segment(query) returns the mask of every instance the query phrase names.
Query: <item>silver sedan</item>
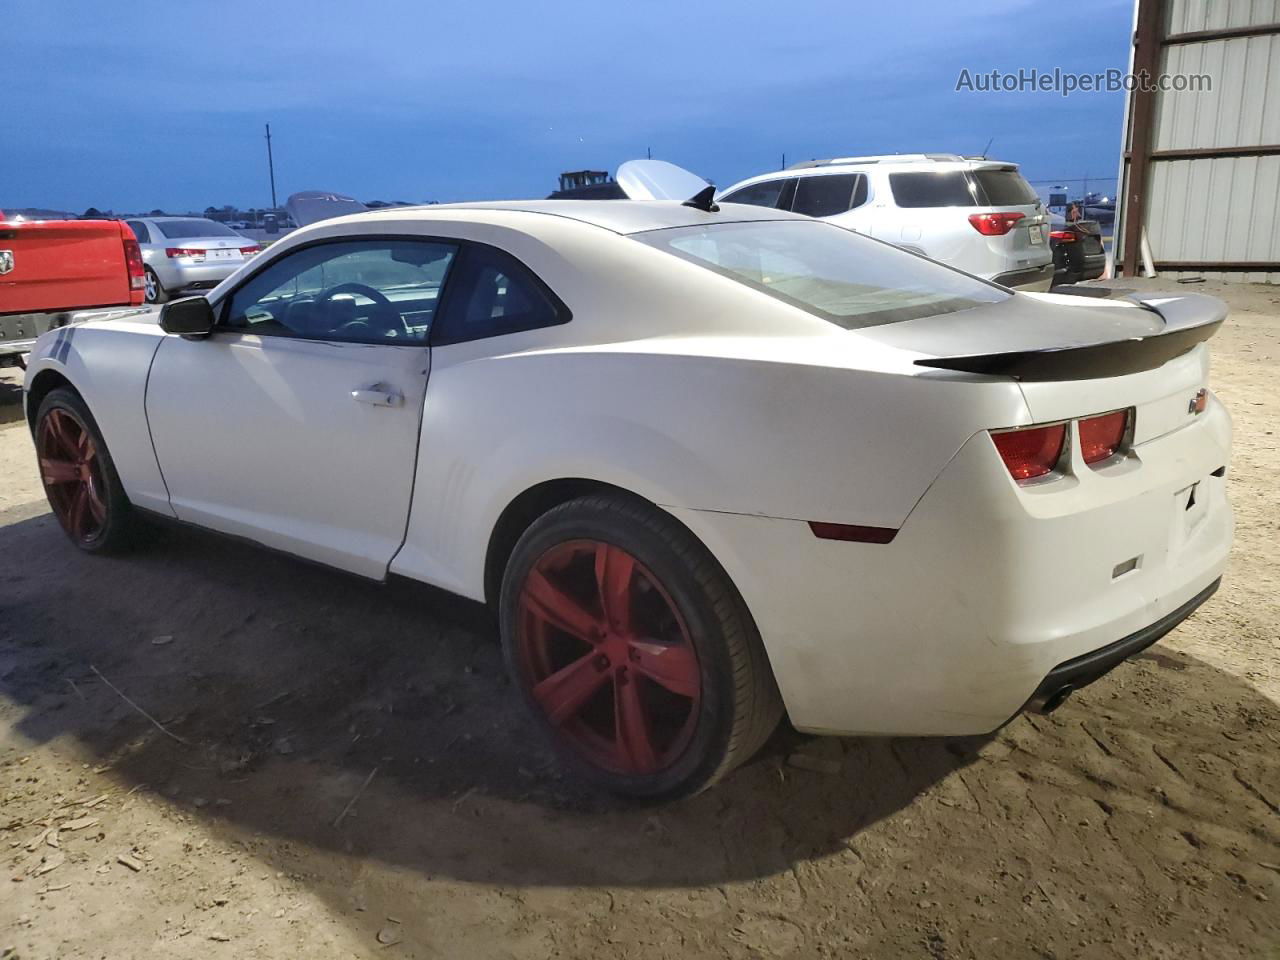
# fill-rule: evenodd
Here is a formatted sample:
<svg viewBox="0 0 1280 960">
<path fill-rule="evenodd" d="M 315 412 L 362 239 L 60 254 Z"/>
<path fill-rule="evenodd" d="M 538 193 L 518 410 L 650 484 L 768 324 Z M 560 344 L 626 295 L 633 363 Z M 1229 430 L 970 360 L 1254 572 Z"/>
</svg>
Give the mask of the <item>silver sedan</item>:
<svg viewBox="0 0 1280 960">
<path fill-rule="evenodd" d="M 262 249 L 257 242 L 236 232 L 225 225 L 209 219 L 189 217 L 149 217 L 126 220 L 138 240 L 145 264 L 144 297 L 148 303 L 164 302 L 171 296 L 214 287 Z"/>
</svg>

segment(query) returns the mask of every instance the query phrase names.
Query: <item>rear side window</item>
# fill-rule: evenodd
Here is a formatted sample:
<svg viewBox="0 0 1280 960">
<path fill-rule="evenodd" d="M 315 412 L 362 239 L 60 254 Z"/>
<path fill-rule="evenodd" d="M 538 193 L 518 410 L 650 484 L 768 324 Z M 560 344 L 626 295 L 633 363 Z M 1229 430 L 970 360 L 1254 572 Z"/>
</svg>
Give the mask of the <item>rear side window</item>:
<svg viewBox="0 0 1280 960">
<path fill-rule="evenodd" d="M 973 176 L 988 204 L 992 206 L 1005 206 L 1034 204 L 1039 201 L 1039 196 L 1017 170 L 992 170 L 975 170 Z"/>
<path fill-rule="evenodd" d="M 925 172 L 893 173 L 889 175 L 890 186 L 897 206 L 904 208 L 954 207 L 969 207 L 981 205 L 976 186 L 964 171 L 948 171 L 944 172 Z"/>
<path fill-rule="evenodd" d="M 740 203 L 775 208 L 779 206 L 779 199 L 787 182 L 786 178 L 760 182 L 743 188 L 723 198 L 724 202 Z"/>
<path fill-rule="evenodd" d="M 140 244 L 146 244 L 150 243 L 149 233 L 145 224 L 140 221 L 135 220 L 126 222 Z"/>
<path fill-rule="evenodd" d="M 862 174 L 825 174 L 798 178 L 792 211 L 814 217 L 825 217 L 840 214 L 865 202 L 867 193 L 866 177 Z"/>
<path fill-rule="evenodd" d="M 977 278 L 829 223 L 806 220 L 782 220 L 760 222 L 711 224 L 704 226 L 653 230 L 632 235 L 638 240 L 850 330 L 955 312 L 1008 299 L 1013 294 Z"/>
<path fill-rule="evenodd" d="M 512 256 L 496 248 L 481 244 L 469 244 L 465 248 L 452 278 L 444 316 L 431 335 L 432 345 L 449 344 L 545 327 L 567 322 L 571 317 L 567 307 L 526 267 Z"/>
</svg>

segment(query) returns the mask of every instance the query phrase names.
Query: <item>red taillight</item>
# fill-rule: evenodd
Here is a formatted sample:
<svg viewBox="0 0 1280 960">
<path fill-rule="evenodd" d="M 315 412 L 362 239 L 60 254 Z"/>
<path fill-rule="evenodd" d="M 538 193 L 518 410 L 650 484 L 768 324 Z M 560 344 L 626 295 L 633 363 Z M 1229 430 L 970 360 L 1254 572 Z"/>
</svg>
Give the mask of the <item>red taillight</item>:
<svg viewBox="0 0 1280 960">
<path fill-rule="evenodd" d="M 1053 471 L 1060 459 L 1065 441 L 1066 431 L 1065 423 L 1055 425 L 1025 428 L 992 433 L 991 437 L 1007 468 L 1015 480 L 1028 480 L 1046 475 Z"/>
<path fill-rule="evenodd" d="M 985 236 L 1004 236 L 1026 215 L 1019 212 L 1007 212 L 1005 213 L 991 213 L 973 214 L 968 217 L 970 223 L 977 231 Z"/>
<path fill-rule="evenodd" d="M 166 248 L 165 254 L 169 258 L 177 258 L 188 257 L 199 260 L 204 260 L 207 251 L 203 249 L 185 248 Z"/>
<path fill-rule="evenodd" d="M 246 256 L 255 254 L 261 251 L 261 247 L 257 245 L 240 247 L 240 253 Z"/>
<path fill-rule="evenodd" d="M 1077 241 L 1077 237 L 1073 232 L 1066 230 L 1056 230 L 1049 233 L 1050 239 L 1065 243 L 1072 243 Z"/>
<path fill-rule="evenodd" d="M 122 237 L 127 273 L 131 290 L 140 290 L 144 288 L 144 278 L 145 268 L 139 245 L 135 237 L 130 235 Z"/>
<path fill-rule="evenodd" d="M 1086 464 L 1093 464 L 1107 459 L 1115 455 L 1124 441 L 1129 425 L 1133 408 L 1079 420 L 1079 432 L 1083 459 Z"/>
</svg>

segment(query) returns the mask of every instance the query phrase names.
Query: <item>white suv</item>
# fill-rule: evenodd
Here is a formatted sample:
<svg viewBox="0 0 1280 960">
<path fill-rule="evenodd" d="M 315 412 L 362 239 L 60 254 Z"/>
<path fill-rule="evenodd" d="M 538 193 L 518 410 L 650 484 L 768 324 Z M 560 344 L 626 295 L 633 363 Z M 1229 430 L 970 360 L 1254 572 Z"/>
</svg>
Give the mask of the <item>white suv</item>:
<svg viewBox="0 0 1280 960">
<path fill-rule="evenodd" d="M 1053 257 L 1048 241 L 1048 217 L 1036 192 L 1021 175 L 1016 164 L 944 154 L 910 154 L 843 158 L 800 163 L 781 171 L 752 177 L 719 192 L 716 200 L 778 208 L 826 219 L 844 227 L 903 247 L 983 278 L 1011 287 L 1048 290 L 1053 278 Z"/>
</svg>

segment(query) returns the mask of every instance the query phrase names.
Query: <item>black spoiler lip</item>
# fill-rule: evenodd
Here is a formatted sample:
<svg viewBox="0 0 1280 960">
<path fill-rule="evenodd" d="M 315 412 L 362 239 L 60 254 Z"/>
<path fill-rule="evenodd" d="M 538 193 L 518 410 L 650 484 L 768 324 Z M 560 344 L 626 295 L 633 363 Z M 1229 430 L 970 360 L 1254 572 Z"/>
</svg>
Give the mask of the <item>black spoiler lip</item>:
<svg viewBox="0 0 1280 960">
<path fill-rule="evenodd" d="M 1212 337 L 1227 317 L 1227 305 L 1217 298 L 1198 294 L 1175 296 L 1148 293 L 1131 295 L 1127 298 L 1156 313 L 1164 320 L 1165 327 L 1160 333 L 1090 344 L 968 355 L 918 359 L 916 365 L 971 373 L 1010 377 L 1022 381 L 1051 381 L 1095 379 L 1119 376 L 1155 369 Z"/>
</svg>

